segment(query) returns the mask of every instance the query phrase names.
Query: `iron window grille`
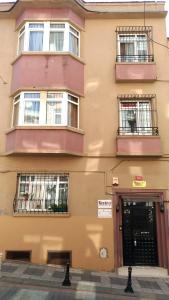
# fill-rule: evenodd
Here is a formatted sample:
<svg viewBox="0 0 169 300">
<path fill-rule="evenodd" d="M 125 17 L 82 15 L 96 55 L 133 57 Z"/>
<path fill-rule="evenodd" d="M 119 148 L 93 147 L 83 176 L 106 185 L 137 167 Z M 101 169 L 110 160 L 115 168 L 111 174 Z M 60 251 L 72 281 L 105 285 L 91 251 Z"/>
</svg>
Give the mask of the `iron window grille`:
<svg viewBox="0 0 169 300">
<path fill-rule="evenodd" d="M 62 174 L 41 174 L 43 173 L 37 174 L 22 173 L 17 175 L 17 186 L 16 195 L 14 200 L 13 207 L 15 213 L 26 212 L 33 213 L 37 212 L 42 213 L 68 213 L 68 191 L 69 175 L 64 173 Z"/>
<path fill-rule="evenodd" d="M 152 35 L 152 27 L 150 26 L 141 26 L 133 27 L 135 26 L 130 26 L 128 27 L 117 27 L 116 31 L 117 51 L 116 49 L 117 53 L 116 61 L 119 62 L 153 62 L 154 60 L 153 50 Z"/>
<path fill-rule="evenodd" d="M 153 136 L 155 135 L 159 135 L 159 133 L 157 125 L 157 114 L 155 96 L 153 95 L 121 95 L 118 97 L 119 115 L 119 122 L 118 135 L 149 135 Z"/>
</svg>

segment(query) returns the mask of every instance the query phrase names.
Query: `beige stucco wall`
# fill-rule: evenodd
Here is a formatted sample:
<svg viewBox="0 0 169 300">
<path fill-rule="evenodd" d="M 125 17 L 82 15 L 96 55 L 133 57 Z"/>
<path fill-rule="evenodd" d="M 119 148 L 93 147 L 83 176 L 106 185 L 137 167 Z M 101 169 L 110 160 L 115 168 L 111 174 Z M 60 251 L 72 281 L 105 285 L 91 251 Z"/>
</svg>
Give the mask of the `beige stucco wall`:
<svg viewBox="0 0 169 300">
<path fill-rule="evenodd" d="M 12 101 L 10 97 L 11 75 L 12 70 L 11 63 L 16 55 L 17 36 L 15 30 L 15 19 L 0 19 L 0 39 L 1 43 L 0 52 L 0 74 L 8 84 L 4 84 L 0 78 L 0 234 L 1 238 L 0 251 L 13 250 L 32 250 L 32 262 L 45 263 L 48 250 L 71 250 L 73 266 L 92 269 L 109 270 L 114 269 L 114 219 L 97 219 L 97 199 L 111 199 L 116 188 L 112 189 L 112 177 L 119 177 L 119 188 L 127 188 L 132 190 L 132 182 L 135 175 L 142 175 L 147 184 L 146 189 L 169 189 L 169 133 L 168 129 L 169 113 L 169 53 L 167 49 L 154 43 L 154 52 L 157 69 L 157 80 L 153 83 L 115 83 L 116 36 L 115 32 L 116 26 L 143 26 L 143 18 L 123 19 L 105 19 L 96 17 L 98 19 L 87 19 L 85 23 L 85 30 L 81 36 L 81 56 L 85 63 L 85 97 L 80 99 L 80 127 L 85 131 L 84 140 L 84 157 L 70 157 L 53 155 L 33 156 L 14 156 L 8 157 L 4 155 L 5 147 L 5 132 L 10 128 Z M 118 113 L 117 94 L 133 94 L 137 93 L 157 94 L 158 123 L 163 151 L 163 157 L 159 158 L 144 157 L 140 158 L 116 158 L 116 135 L 118 124 Z M 29 216 L 13 216 L 13 200 L 15 196 L 17 175 L 18 172 L 68 172 L 70 176 L 69 183 L 69 200 L 70 216 L 66 217 Z M 166 38 L 164 25 L 166 21 L 162 18 L 153 18 L 146 20 L 146 26 L 153 26 L 153 36 L 154 40 L 166 45 Z M 108 258 L 102 260 L 99 256 L 100 247 L 106 247 L 108 251 Z"/>
</svg>

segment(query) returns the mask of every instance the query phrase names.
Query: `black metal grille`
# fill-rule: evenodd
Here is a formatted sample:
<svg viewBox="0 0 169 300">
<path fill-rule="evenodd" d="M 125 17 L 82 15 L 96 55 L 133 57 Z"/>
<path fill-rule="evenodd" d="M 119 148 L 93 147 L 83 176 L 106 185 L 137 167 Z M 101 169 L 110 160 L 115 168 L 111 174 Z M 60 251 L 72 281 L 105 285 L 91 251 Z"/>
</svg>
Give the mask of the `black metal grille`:
<svg viewBox="0 0 169 300">
<path fill-rule="evenodd" d="M 116 32 L 117 38 L 116 36 L 117 44 L 117 51 L 116 62 L 149 62 L 153 62 L 154 60 L 153 50 L 152 35 L 152 27 L 150 26 L 129 26 L 127 27 L 117 27 Z"/>
<path fill-rule="evenodd" d="M 155 99 L 150 98 L 149 100 L 146 96 L 146 98 L 136 97 L 135 99 L 130 97 L 129 99 L 125 98 L 126 97 L 121 97 L 121 99 L 119 102 L 119 127 L 117 133 L 119 135 L 131 134 L 132 135 L 136 134 L 137 135 L 151 135 L 155 136 L 159 135 L 159 133 L 157 123 L 157 114 L 155 102 Z"/>
<path fill-rule="evenodd" d="M 36 212 L 43 213 L 67 213 L 68 211 L 68 180 L 68 174 L 31 174 L 25 173 L 27 174 L 19 174 L 17 182 L 17 190 L 13 205 L 14 212 L 34 213 Z"/>
<path fill-rule="evenodd" d="M 132 127 L 119 127 L 117 133 L 118 135 L 122 135 L 126 134 L 135 135 L 135 134 L 140 135 L 147 135 L 158 136 L 159 134 L 158 127 L 134 127 L 130 126 Z"/>
<path fill-rule="evenodd" d="M 154 55 L 117 55 L 116 58 L 116 62 L 154 62 Z"/>
</svg>

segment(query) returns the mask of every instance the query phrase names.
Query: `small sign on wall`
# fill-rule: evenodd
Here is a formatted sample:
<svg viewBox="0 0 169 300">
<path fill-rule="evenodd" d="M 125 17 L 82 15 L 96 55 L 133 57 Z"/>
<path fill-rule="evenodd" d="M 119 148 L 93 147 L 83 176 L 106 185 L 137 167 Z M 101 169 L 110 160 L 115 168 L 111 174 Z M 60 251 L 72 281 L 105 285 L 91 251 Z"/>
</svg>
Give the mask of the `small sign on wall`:
<svg viewBox="0 0 169 300">
<path fill-rule="evenodd" d="M 108 200 L 107 199 L 103 200 L 98 200 L 98 209 L 101 208 L 108 209 L 112 208 L 112 200 Z"/>
<path fill-rule="evenodd" d="M 132 183 L 132 187 L 141 188 L 145 188 L 146 186 L 146 181 L 142 181 L 134 180 Z"/>
<path fill-rule="evenodd" d="M 98 218 L 112 218 L 112 209 L 98 209 Z"/>
</svg>

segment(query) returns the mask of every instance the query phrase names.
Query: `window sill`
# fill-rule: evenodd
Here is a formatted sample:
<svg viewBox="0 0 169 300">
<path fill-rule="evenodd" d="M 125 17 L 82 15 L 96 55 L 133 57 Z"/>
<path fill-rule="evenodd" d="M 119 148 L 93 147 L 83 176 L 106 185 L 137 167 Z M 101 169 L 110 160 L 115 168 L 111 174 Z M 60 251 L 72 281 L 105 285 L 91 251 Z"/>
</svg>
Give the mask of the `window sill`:
<svg viewBox="0 0 169 300">
<path fill-rule="evenodd" d="M 68 126 L 51 126 L 43 125 L 45 126 L 40 125 L 34 126 L 27 125 L 23 126 L 17 126 L 10 129 L 6 131 L 6 134 L 16 130 L 16 129 L 21 130 L 27 130 L 25 129 L 32 130 L 66 130 L 79 133 L 80 134 L 84 135 L 86 133 L 81 129 L 80 129 Z"/>
<path fill-rule="evenodd" d="M 68 212 L 63 213 L 59 213 L 53 212 L 54 213 L 48 212 L 15 212 L 17 213 L 13 213 L 13 217 L 47 217 L 51 218 L 52 217 L 57 218 L 55 217 L 60 218 L 67 218 L 71 216 L 72 215 Z"/>
<path fill-rule="evenodd" d="M 20 57 L 25 56 L 40 56 L 38 55 L 44 56 L 48 55 L 49 56 L 69 56 L 75 59 L 85 65 L 85 62 L 79 57 L 70 52 L 57 52 L 41 51 L 25 51 L 21 52 L 12 62 L 11 65 L 13 65 Z"/>
</svg>

